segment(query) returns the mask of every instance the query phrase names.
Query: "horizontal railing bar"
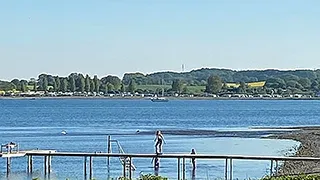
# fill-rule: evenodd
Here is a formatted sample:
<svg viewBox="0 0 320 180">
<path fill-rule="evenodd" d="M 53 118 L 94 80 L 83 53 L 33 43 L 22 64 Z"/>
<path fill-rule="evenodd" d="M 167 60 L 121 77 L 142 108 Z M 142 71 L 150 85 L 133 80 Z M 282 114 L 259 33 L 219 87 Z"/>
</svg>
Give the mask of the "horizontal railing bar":
<svg viewBox="0 0 320 180">
<path fill-rule="evenodd" d="M 320 161 L 320 157 L 292 157 L 270 156 L 257 156 L 235 155 L 223 155 L 201 154 L 168 154 L 132 154 L 128 153 L 124 154 L 118 153 L 93 153 L 71 152 L 53 152 L 49 153 L 39 152 L 27 152 L 26 155 L 39 156 L 68 156 L 81 157 L 85 156 L 106 157 L 129 157 L 148 158 L 152 158 L 156 157 L 161 158 L 186 158 L 207 159 L 228 159 L 233 158 L 231 159 L 246 160 L 272 160 L 285 161 L 289 160 L 292 161 Z"/>
</svg>

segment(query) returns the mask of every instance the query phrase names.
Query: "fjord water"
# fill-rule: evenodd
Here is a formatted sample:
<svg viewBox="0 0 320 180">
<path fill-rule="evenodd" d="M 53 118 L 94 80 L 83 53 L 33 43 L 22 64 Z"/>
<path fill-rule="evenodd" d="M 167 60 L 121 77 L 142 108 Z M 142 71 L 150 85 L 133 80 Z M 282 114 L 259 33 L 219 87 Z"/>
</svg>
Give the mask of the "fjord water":
<svg viewBox="0 0 320 180">
<path fill-rule="evenodd" d="M 0 143 L 16 142 L 20 144 L 20 149 L 49 149 L 66 152 L 107 152 L 107 136 L 111 135 L 112 139 L 118 140 L 126 153 L 154 153 L 154 131 L 163 130 L 166 142 L 163 148 L 165 153 L 190 153 L 191 148 L 195 148 L 198 154 L 277 155 L 285 155 L 297 146 L 297 142 L 289 140 L 263 139 L 259 138 L 273 132 L 268 127 L 319 125 L 320 101 L 312 100 L 173 100 L 163 103 L 155 103 L 145 99 L 135 100 L 123 99 L 0 99 Z M 52 161 L 52 170 L 51 179 L 83 179 L 83 158 L 63 157 L 54 157 Z M 269 173 L 270 162 L 262 161 L 234 161 L 233 177 L 241 179 L 250 178 L 259 178 Z M 224 177 L 224 160 L 197 160 L 196 179 L 212 179 Z M 112 158 L 109 173 L 105 158 L 94 158 L 93 177 L 97 179 L 104 179 L 121 176 L 121 166 L 117 158 Z M 11 179 L 26 179 L 26 157 L 12 159 L 12 172 Z M 177 159 L 162 159 L 159 174 L 176 180 Z M 133 176 L 137 177 L 141 174 L 153 173 L 151 159 L 133 159 L 134 163 L 137 168 Z M 34 157 L 34 177 L 43 177 L 43 158 Z M 5 160 L 3 157 L 0 161 L 0 179 L 5 179 Z M 190 179 L 191 164 L 187 160 L 187 178 Z M 66 131 L 66 135 L 61 134 L 62 129 Z M 257 129 L 252 127 L 265 127 Z"/>
</svg>

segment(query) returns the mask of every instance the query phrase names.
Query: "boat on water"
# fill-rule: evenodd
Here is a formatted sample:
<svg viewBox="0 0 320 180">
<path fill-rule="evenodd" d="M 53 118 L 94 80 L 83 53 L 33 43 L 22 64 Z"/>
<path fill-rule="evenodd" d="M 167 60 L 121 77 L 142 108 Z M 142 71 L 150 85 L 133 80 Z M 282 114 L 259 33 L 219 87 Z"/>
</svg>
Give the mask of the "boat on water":
<svg viewBox="0 0 320 180">
<path fill-rule="evenodd" d="M 169 100 L 168 99 L 164 97 L 164 88 L 162 88 L 162 96 L 160 97 L 159 98 L 156 94 L 155 97 L 151 98 L 151 101 L 154 102 L 168 102 Z M 163 79 L 161 83 L 162 85 L 163 83 Z"/>
<path fill-rule="evenodd" d="M 169 100 L 167 98 L 163 97 L 154 97 L 156 98 L 151 98 L 151 101 L 154 102 L 168 102 Z"/>
</svg>

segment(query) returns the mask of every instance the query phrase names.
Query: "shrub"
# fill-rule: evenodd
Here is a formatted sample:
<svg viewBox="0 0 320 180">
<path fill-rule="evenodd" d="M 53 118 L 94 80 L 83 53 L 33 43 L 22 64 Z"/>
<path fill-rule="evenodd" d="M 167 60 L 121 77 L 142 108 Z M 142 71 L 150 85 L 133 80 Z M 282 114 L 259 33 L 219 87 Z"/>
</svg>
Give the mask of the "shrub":
<svg viewBox="0 0 320 180">
<path fill-rule="evenodd" d="M 141 175 L 139 178 L 139 180 L 168 180 L 168 178 L 160 176 L 156 176 L 151 174 L 146 174 L 148 175 Z"/>
</svg>

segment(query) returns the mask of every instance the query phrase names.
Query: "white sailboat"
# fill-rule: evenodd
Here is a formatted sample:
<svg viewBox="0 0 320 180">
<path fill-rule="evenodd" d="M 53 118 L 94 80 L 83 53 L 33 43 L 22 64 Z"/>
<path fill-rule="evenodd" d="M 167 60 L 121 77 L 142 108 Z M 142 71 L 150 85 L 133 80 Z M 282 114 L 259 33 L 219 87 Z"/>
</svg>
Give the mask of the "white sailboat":
<svg viewBox="0 0 320 180">
<path fill-rule="evenodd" d="M 156 96 L 153 98 L 151 98 L 151 101 L 154 102 L 168 102 L 169 100 L 165 97 L 164 96 L 164 88 L 162 88 L 162 96 L 160 97 Z"/>
<path fill-rule="evenodd" d="M 167 98 L 163 97 L 155 97 L 150 99 L 152 100 L 150 101 L 155 102 L 168 102 L 169 100 Z"/>
</svg>

